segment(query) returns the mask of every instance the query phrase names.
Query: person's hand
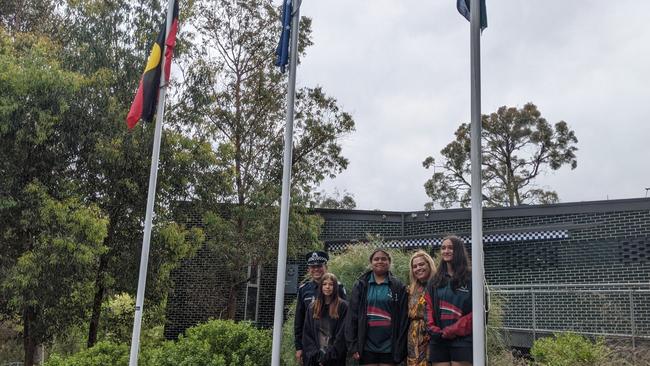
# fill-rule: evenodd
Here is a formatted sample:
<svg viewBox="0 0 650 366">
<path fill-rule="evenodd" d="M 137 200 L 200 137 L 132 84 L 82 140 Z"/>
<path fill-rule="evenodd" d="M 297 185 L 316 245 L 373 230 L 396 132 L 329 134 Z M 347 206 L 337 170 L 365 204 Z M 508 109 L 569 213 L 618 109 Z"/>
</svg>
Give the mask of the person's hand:
<svg viewBox="0 0 650 366">
<path fill-rule="evenodd" d="M 297 350 L 295 355 L 296 359 L 296 361 L 300 364 L 302 364 L 302 352 L 304 351 L 300 350 Z"/>
<path fill-rule="evenodd" d="M 445 327 L 442 331 L 442 338 L 450 340 L 456 338 L 456 335 L 453 331 L 452 327 Z"/>
<path fill-rule="evenodd" d="M 354 359 L 358 361 L 359 359 L 360 361 L 360 356 L 359 352 L 354 352 L 352 356 L 353 358 Z"/>
</svg>

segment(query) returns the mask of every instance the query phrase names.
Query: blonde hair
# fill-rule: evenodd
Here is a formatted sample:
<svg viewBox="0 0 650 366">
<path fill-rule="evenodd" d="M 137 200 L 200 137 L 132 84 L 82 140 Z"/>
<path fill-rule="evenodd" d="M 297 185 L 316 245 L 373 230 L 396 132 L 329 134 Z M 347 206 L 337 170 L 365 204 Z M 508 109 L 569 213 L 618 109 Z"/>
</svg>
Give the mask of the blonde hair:
<svg viewBox="0 0 650 366">
<path fill-rule="evenodd" d="M 331 296 L 331 301 L 329 305 L 329 317 L 333 319 L 339 319 L 339 313 L 338 311 L 339 305 L 342 300 L 339 296 L 339 287 L 337 278 L 334 274 L 330 273 L 325 273 L 322 278 L 318 289 L 315 301 L 312 303 L 313 309 L 313 319 L 320 319 L 323 306 L 325 302 L 325 297 L 322 291 L 322 286 L 326 280 L 332 281 L 333 285 L 333 292 Z"/>
<path fill-rule="evenodd" d="M 434 275 L 436 271 L 436 267 L 433 258 L 429 254 L 422 250 L 417 250 L 411 257 L 409 263 L 409 278 L 410 282 L 409 289 L 409 293 L 413 294 L 418 283 L 418 282 L 413 273 L 413 267 L 412 269 L 413 261 L 417 258 L 423 258 L 425 262 L 429 265 L 430 269 L 429 277 L 425 280 L 429 281 Z"/>
</svg>

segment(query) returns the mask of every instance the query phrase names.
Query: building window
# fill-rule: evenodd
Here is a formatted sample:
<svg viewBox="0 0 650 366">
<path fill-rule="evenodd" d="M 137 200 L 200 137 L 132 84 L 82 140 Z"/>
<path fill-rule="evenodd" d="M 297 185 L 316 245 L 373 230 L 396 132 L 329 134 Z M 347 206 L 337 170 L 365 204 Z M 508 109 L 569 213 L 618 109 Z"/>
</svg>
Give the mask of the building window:
<svg viewBox="0 0 650 366">
<path fill-rule="evenodd" d="M 244 313 L 244 319 L 257 323 L 258 317 L 259 297 L 261 270 L 260 266 L 252 264 L 248 266 L 248 280 L 246 288 L 245 306 Z"/>
</svg>

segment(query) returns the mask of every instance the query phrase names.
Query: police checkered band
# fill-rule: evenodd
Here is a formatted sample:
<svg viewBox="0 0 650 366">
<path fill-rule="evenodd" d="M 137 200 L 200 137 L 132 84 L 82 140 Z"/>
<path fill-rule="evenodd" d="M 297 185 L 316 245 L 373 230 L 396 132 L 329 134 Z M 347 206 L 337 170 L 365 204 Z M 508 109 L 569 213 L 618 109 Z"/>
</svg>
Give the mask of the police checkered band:
<svg viewBox="0 0 650 366">
<path fill-rule="evenodd" d="M 307 254 L 306 259 L 308 265 L 318 265 L 327 263 L 329 259 L 327 253 L 320 251 L 316 251 L 311 253 Z"/>
<path fill-rule="evenodd" d="M 549 230 L 545 231 L 536 231 L 509 233 L 487 234 L 483 235 L 483 244 L 495 245 L 499 243 L 520 242 L 537 241 L 563 239 L 569 238 L 568 230 Z M 422 238 L 410 238 L 388 239 L 384 242 L 384 246 L 390 248 L 411 248 L 434 247 L 440 246 L 444 237 L 426 237 Z M 351 242 L 328 243 L 328 250 L 341 250 L 346 248 Z M 471 236 L 467 235 L 458 236 L 467 244 L 471 243 Z"/>
</svg>

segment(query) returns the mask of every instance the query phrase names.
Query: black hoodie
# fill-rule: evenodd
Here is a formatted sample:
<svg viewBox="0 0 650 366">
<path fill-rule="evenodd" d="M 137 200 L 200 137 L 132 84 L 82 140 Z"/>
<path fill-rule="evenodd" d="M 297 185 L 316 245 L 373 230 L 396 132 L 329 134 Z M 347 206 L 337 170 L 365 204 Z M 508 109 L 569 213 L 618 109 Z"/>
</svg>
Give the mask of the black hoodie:
<svg viewBox="0 0 650 366">
<path fill-rule="evenodd" d="M 372 271 L 369 271 L 360 276 L 355 284 L 351 293 L 345 332 L 348 345 L 349 352 L 363 354 L 364 347 L 368 328 L 367 319 L 367 295 L 369 278 Z M 408 313 L 408 297 L 406 286 L 397 278 L 393 276 L 391 272 L 387 272 L 387 276 L 392 294 L 391 314 L 392 324 L 392 350 L 393 362 L 398 364 L 406 357 L 407 349 Z"/>
<path fill-rule="evenodd" d="M 344 300 L 340 301 L 338 311 L 339 315 L 339 319 L 333 319 L 329 317 L 328 307 L 324 306 L 321 310 L 321 319 L 313 319 L 314 303 L 312 303 L 307 312 L 305 319 L 302 335 L 303 357 L 305 366 L 319 365 L 320 362 L 325 366 L 345 366 L 346 354 L 346 343 L 344 331 L 348 308 L 348 303 Z M 329 340 L 328 345 L 321 354 L 319 343 L 319 335 L 320 323 L 325 321 L 329 322 L 329 328 L 332 336 Z"/>
</svg>

